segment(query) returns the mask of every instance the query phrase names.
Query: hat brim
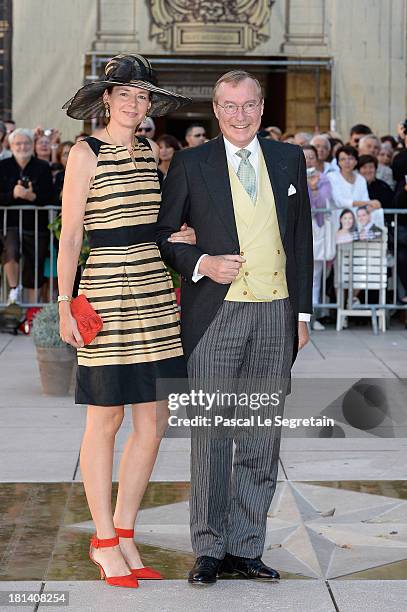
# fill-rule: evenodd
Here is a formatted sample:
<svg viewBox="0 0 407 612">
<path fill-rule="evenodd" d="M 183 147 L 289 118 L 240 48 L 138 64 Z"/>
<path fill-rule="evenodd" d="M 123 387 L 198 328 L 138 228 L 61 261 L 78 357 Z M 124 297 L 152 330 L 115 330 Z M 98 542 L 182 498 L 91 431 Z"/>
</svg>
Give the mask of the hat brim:
<svg viewBox="0 0 407 612">
<path fill-rule="evenodd" d="M 147 81 L 140 80 L 130 82 L 106 81 L 108 80 L 89 83 L 80 88 L 73 97 L 64 104 L 63 108 L 71 118 L 82 120 L 87 120 L 100 117 L 105 111 L 102 96 L 107 87 L 116 86 L 127 86 L 138 87 L 152 92 L 151 103 L 151 107 L 148 113 L 149 116 L 162 116 L 174 111 L 192 102 L 192 99 L 170 91 L 161 88 Z"/>
</svg>

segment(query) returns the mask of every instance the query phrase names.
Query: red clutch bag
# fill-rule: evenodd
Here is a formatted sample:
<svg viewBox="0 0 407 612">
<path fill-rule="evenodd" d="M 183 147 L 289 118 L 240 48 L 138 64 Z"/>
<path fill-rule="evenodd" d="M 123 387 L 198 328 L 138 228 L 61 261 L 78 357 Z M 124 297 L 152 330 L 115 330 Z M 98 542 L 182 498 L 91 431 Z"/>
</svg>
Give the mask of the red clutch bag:
<svg viewBox="0 0 407 612">
<path fill-rule="evenodd" d="M 93 308 L 85 296 L 82 294 L 72 300 L 71 305 L 71 312 L 77 323 L 78 329 L 83 339 L 85 345 L 89 344 L 96 336 L 103 326 L 103 321 Z"/>
</svg>

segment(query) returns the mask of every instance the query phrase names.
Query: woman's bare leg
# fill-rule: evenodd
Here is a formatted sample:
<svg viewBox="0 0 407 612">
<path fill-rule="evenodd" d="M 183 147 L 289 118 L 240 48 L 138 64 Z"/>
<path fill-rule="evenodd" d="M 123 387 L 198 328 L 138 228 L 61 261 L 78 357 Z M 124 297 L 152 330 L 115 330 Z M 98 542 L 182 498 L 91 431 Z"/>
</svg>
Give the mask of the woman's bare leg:
<svg viewBox="0 0 407 612">
<path fill-rule="evenodd" d="M 160 443 L 168 422 L 168 408 L 167 401 L 133 405 L 133 418 L 134 430 L 127 441 L 120 464 L 119 473 L 119 486 L 114 517 L 115 526 L 124 529 L 133 529 L 139 507 L 151 475 L 159 448 Z M 135 568 L 144 567 L 133 540 L 128 538 L 120 538 L 120 547 L 130 567 Z"/>
<path fill-rule="evenodd" d="M 82 441 L 80 456 L 80 465 L 87 499 L 90 511 L 95 524 L 97 537 L 101 539 L 116 537 L 112 513 L 111 499 L 113 459 L 115 436 L 123 420 L 124 406 L 95 406 L 89 405 L 87 411 L 86 427 Z M 114 547 L 93 549 L 92 553 L 95 560 L 101 563 L 106 572 L 106 576 L 121 576 L 131 574 L 118 545 Z"/>
</svg>

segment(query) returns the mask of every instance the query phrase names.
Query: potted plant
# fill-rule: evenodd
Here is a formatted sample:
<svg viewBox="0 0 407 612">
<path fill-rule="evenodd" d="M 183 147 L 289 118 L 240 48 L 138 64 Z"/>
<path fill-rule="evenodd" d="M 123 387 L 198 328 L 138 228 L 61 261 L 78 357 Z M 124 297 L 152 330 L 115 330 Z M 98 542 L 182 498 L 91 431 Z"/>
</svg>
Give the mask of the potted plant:
<svg viewBox="0 0 407 612">
<path fill-rule="evenodd" d="M 68 396 L 72 378 L 74 365 L 76 360 L 74 348 L 60 340 L 59 331 L 59 320 L 58 305 L 55 303 L 51 303 L 44 306 L 36 315 L 33 322 L 32 332 L 32 336 L 36 349 L 42 387 L 45 394 L 61 396 Z"/>
</svg>

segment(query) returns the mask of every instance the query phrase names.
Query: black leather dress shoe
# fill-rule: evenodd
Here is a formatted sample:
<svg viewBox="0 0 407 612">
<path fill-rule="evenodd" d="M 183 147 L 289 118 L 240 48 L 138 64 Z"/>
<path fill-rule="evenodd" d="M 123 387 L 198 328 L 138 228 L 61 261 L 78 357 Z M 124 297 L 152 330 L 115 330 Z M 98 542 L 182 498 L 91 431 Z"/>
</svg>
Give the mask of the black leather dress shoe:
<svg viewBox="0 0 407 612">
<path fill-rule="evenodd" d="M 210 556 L 201 556 L 196 559 L 195 564 L 189 573 L 188 580 L 189 584 L 212 584 L 216 582 L 219 569 L 222 562 L 221 560 Z"/>
<path fill-rule="evenodd" d="M 265 565 L 262 561 L 260 557 L 254 559 L 235 556 L 227 553 L 221 565 L 219 573 L 239 574 L 245 578 L 250 579 L 268 581 L 276 580 L 280 578 L 279 572 Z"/>
</svg>

